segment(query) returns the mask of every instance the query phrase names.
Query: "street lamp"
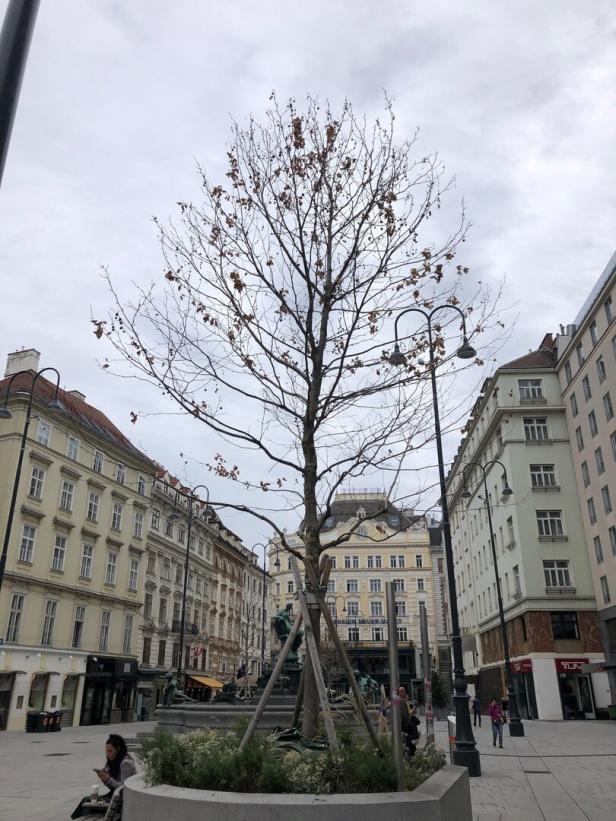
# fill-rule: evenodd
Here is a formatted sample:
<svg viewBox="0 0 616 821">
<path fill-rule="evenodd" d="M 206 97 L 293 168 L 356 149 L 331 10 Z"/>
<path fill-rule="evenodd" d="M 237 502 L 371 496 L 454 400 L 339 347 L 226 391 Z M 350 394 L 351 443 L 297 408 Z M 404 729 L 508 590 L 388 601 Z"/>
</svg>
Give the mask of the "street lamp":
<svg viewBox="0 0 616 821">
<path fill-rule="evenodd" d="M 508 485 L 506 469 L 500 460 L 491 460 L 484 465 L 477 462 L 470 462 L 465 465 L 463 472 L 464 489 L 460 496 L 467 499 L 472 497 L 467 487 L 467 477 L 469 469 L 477 468 L 482 472 L 484 491 L 484 498 L 487 514 L 497 593 L 501 636 L 504 650 L 507 691 L 510 713 L 509 727 L 510 737 L 521 737 L 525 735 L 524 727 L 519 714 L 516 694 L 514 689 L 509 646 L 503 607 L 497 556 L 495 535 L 493 529 L 487 481 L 487 474 L 493 465 L 500 465 L 503 470 L 504 487 L 502 493 L 504 497 L 509 497 L 514 493 Z"/>
<path fill-rule="evenodd" d="M 13 417 L 8 405 L 12 386 L 15 379 L 20 376 L 25 376 L 30 378 L 29 396 L 17 465 L 14 480 L 12 494 L 4 537 L 2 552 L 0 559 L 0 590 L 2 586 L 8 551 L 23 461 L 30 423 L 32 416 L 32 407 L 37 381 L 44 372 L 52 371 L 56 376 L 56 382 L 54 396 L 48 404 L 48 408 L 53 411 L 64 411 L 65 407 L 58 397 L 60 374 L 55 368 L 49 367 L 42 369 L 35 374 L 28 370 L 19 371 L 12 375 L 8 383 L 3 404 L 0 408 L 0 419 L 8 420 Z"/>
<path fill-rule="evenodd" d="M 263 548 L 263 567 L 262 590 L 262 609 L 261 642 L 261 670 L 263 670 L 265 659 L 265 645 L 266 605 L 266 564 L 267 546 L 263 543 L 254 543 L 253 549 L 259 546 Z"/>
<path fill-rule="evenodd" d="M 193 503 L 196 497 L 196 492 L 201 489 L 205 490 L 207 495 L 205 504 L 207 512 L 207 506 L 209 502 L 209 489 L 204 485 L 199 485 L 189 490 L 187 495 L 188 501 L 188 520 L 186 550 L 185 556 L 183 589 L 181 613 L 179 647 L 177 679 L 178 679 L 178 686 L 181 687 L 184 647 L 185 623 L 187 591 L 187 587 L 189 574 L 189 568 L 191 537 L 193 514 L 192 516 Z M 177 518 L 178 514 L 174 512 L 173 517 Z"/>
<path fill-rule="evenodd" d="M 410 308 L 403 311 L 395 318 L 395 344 L 394 351 L 389 359 L 389 363 L 395 366 L 403 366 L 407 361 L 398 344 L 398 321 L 408 313 L 417 313 L 422 315 L 427 323 L 433 410 L 439 473 L 443 532 L 444 536 L 452 626 L 452 645 L 454 664 L 454 700 L 456 720 L 456 738 L 453 753 L 453 763 L 468 767 L 470 777 L 481 776 L 480 758 L 473 734 L 468 703 L 467 684 L 464 669 L 457 600 L 454 561 L 447 501 L 445 473 L 436 378 L 436 367 L 432 331 L 432 318 L 440 310 L 454 310 L 460 315 L 462 322 L 463 341 L 456 354 L 458 358 L 465 360 L 474 358 L 477 354 L 467 339 L 465 316 L 461 309 L 454 305 L 445 304 L 437 306 L 428 312 L 420 308 Z"/>
</svg>

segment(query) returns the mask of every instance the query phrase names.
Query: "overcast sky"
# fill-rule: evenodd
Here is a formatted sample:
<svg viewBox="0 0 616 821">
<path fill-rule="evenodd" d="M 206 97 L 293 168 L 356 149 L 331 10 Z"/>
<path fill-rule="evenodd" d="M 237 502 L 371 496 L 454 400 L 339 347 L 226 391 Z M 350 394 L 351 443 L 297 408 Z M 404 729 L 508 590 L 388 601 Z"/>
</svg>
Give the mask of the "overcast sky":
<svg viewBox="0 0 616 821">
<path fill-rule="evenodd" d="M 613 169 L 616 138 L 616 6 L 610 0 L 526 2 L 394 2 L 390 0 L 313 0 L 309 3 L 191 0 L 43 0 L 35 29 L 0 196 L 0 264 L 3 308 L 0 358 L 20 347 L 36 347 L 42 354 L 41 364 L 57 366 L 65 388 L 79 388 L 145 451 L 194 484 L 211 479 L 194 465 L 185 468 L 180 452 L 205 461 L 218 449 L 202 425 L 173 416 L 151 416 L 131 427 L 128 411 L 165 408 L 153 390 L 102 373 L 96 362 L 110 352 L 91 334 L 90 311 L 99 317 L 110 303 L 98 270 L 104 263 L 121 282 L 157 279 L 163 269 L 151 215 L 165 219 L 174 213 L 176 202 L 198 196 L 195 158 L 207 168 L 212 180 L 221 171 L 231 114 L 237 119 L 262 111 L 273 88 L 281 99 L 312 93 L 337 103 L 348 96 L 358 113 L 374 116 L 383 110 L 383 89 L 394 99 L 400 137 L 420 127 L 420 152 L 438 151 L 457 184 L 454 199 L 464 199 L 473 226 L 463 254 L 476 279 L 497 284 L 506 275 L 504 303 L 512 333 L 498 359 L 509 360 L 536 346 L 545 332 L 571 321 L 616 247 L 616 188 Z M 250 544 L 269 535 L 259 524 L 231 515 L 222 517 Z"/>
</svg>

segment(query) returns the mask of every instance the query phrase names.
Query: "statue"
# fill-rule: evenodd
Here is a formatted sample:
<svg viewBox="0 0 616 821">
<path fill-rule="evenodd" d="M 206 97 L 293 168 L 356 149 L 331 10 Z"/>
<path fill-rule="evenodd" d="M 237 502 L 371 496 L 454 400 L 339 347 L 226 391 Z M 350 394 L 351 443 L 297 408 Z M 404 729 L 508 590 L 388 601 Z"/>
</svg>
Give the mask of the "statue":
<svg viewBox="0 0 616 821">
<path fill-rule="evenodd" d="M 218 703 L 227 703 L 234 704 L 241 703 L 242 699 L 237 696 L 237 687 L 235 682 L 230 681 L 225 683 L 220 691 L 218 691 L 214 697 L 213 702 Z"/>
<path fill-rule="evenodd" d="M 380 698 L 380 686 L 377 681 L 367 674 L 363 674 L 359 669 L 354 669 L 353 673 L 361 694 L 366 699 L 371 702 L 377 702 Z"/>
<path fill-rule="evenodd" d="M 293 627 L 293 621 L 288 609 L 280 609 L 272 619 L 272 624 L 275 632 L 283 647 Z M 297 652 L 301 645 L 304 633 L 300 628 L 290 650 L 285 663 L 292 664 L 298 664 L 298 658 Z"/>
<path fill-rule="evenodd" d="M 163 706 L 170 706 L 174 704 L 185 703 L 194 703 L 194 700 L 184 694 L 184 692 L 178 688 L 176 676 L 175 672 L 169 672 L 166 677 L 167 679 L 167 683 L 163 692 Z"/>
</svg>

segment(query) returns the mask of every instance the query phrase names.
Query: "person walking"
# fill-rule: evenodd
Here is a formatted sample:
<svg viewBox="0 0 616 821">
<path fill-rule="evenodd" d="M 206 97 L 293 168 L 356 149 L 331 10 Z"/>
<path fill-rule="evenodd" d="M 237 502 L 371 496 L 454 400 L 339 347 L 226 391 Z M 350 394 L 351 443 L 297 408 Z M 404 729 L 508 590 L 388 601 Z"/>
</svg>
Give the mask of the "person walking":
<svg viewBox="0 0 616 821">
<path fill-rule="evenodd" d="M 137 771 L 135 761 L 128 752 L 125 741 L 120 735 L 112 734 L 108 737 L 105 748 L 106 762 L 104 769 L 96 770 L 98 778 L 111 791 L 99 797 L 99 801 L 109 803 L 114 793 L 130 776 L 135 775 Z M 83 803 L 90 801 L 91 796 L 85 796 L 71 815 L 71 819 L 80 818 L 84 813 Z"/>
<path fill-rule="evenodd" d="M 496 746 L 496 741 L 498 737 L 499 748 L 503 749 L 503 735 L 502 731 L 503 719 L 503 715 L 501 705 L 493 698 L 489 706 L 489 713 L 491 722 L 493 741 L 493 746 Z"/>
<path fill-rule="evenodd" d="M 481 721 L 482 717 L 481 712 L 481 705 L 480 700 L 476 694 L 472 701 L 473 722 L 473 726 L 477 726 L 481 727 Z"/>
</svg>

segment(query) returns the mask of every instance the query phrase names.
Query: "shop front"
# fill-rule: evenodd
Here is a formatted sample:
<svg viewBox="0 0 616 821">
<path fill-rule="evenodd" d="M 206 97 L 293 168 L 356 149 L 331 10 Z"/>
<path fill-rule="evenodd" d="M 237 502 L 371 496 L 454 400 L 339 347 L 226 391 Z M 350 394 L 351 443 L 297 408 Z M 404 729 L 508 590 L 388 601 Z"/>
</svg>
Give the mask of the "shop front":
<svg viewBox="0 0 616 821">
<path fill-rule="evenodd" d="M 92 725 L 125 722 L 134 720 L 135 699 L 138 676 L 138 664 L 135 658 L 102 657 L 89 656 L 87 660 L 86 675 L 80 721 L 81 725 Z"/>
<path fill-rule="evenodd" d="M 512 662 L 511 666 L 513 678 L 513 685 L 520 716 L 523 720 L 530 720 L 538 718 L 538 713 L 534 682 L 533 673 L 533 664 L 531 659 L 523 659 Z"/>
<path fill-rule="evenodd" d="M 212 700 L 214 693 L 223 688 L 223 682 L 210 676 L 202 675 L 198 675 L 195 673 L 186 674 L 186 695 L 198 702 L 204 702 Z"/>
<path fill-rule="evenodd" d="M 596 719 L 596 711 L 591 676 L 583 671 L 583 666 L 589 663 L 588 658 L 557 658 L 554 660 L 558 681 L 560 698 L 563 718 L 567 720 L 578 719 Z"/>
<path fill-rule="evenodd" d="M 7 728 L 15 677 L 15 673 L 0 673 L 0 731 L 8 729 Z"/>
</svg>

